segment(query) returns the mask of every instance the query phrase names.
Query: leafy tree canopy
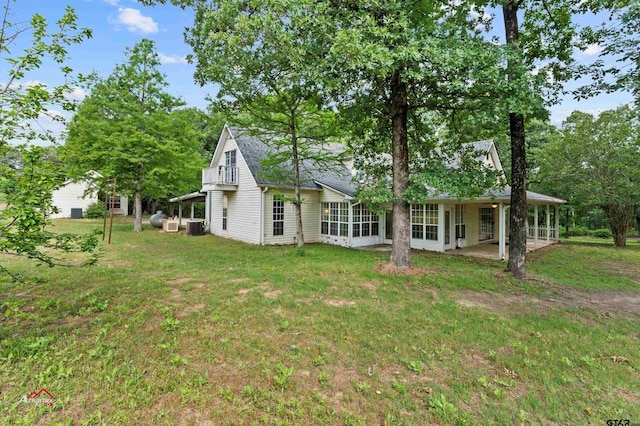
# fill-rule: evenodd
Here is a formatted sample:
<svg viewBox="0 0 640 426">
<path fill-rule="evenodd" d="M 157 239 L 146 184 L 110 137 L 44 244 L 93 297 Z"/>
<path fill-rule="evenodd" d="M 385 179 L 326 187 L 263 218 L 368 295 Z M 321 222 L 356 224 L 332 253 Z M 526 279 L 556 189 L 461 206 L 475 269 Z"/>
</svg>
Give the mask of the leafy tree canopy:
<svg viewBox="0 0 640 426">
<path fill-rule="evenodd" d="M 607 216 L 617 246 L 625 246 L 628 226 L 635 219 L 637 210 L 640 206 L 640 170 L 636 160 L 640 151 L 640 123 L 637 111 L 626 105 L 615 110 L 605 111 L 597 118 L 584 112 L 576 111 L 564 122 L 560 134 L 556 135 L 543 147 L 535 152 L 540 160 L 539 185 L 546 188 L 550 193 L 587 205 L 600 208 Z"/>
<path fill-rule="evenodd" d="M 89 170 L 96 170 L 104 176 L 117 178 L 119 191 L 135 195 L 135 231 L 141 231 L 141 197 L 161 199 L 196 189 L 200 183 L 200 170 L 206 164 L 197 126 L 203 119 L 202 114 L 194 109 L 179 110 L 184 102 L 164 91 L 167 85 L 164 75 L 157 69 L 160 63 L 152 41 L 144 39 L 130 49 L 126 49 L 127 62 L 116 66 L 112 74 L 104 79 L 94 75 L 88 80 L 90 93 L 80 106 L 68 129 L 68 137 L 62 152 L 74 175 L 81 176 Z"/>
</svg>

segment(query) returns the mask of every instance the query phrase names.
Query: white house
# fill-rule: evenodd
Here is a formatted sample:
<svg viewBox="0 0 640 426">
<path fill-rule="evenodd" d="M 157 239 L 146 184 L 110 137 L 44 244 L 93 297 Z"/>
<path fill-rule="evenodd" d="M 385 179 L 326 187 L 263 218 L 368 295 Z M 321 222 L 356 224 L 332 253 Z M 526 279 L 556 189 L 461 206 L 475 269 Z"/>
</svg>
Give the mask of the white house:
<svg viewBox="0 0 640 426">
<path fill-rule="evenodd" d="M 291 244 L 295 242 L 296 230 L 294 208 L 291 203 L 283 201 L 282 196 L 293 196 L 293 189 L 264 179 L 261 163 L 271 150 L 264 142 L 239 130 L 225 126 L 210 164 L 202 173 L 202 189 L 198 196 L 205 194 L 205 220 L 210 233 L 254 244 Z M 305 241 L 326 243 L 352 247 L 391 243 L 392 233 L 392 216 L 391 207 L 381 215 L 372 212 L 359 200 L 355 198 L 356 186 L 352 181 L 352 172 L 347 165 L 340 165 L 334 170 L 307 170 L 308 179 L 302 184 L 302 212 Z M 445 196 L 434 197 L 425 204 L 411 204 L 411 244 L 413 248 L 440 251 L 486 243 L 497 243 L 499 247 L 499 258 L 504 259 L 508 225 L 507 214 L 511 188 L 507 187 L 464 202 Z M 557 238 L 559 222 L 558 206 L 566 201 L 528 191 L 528 204 L 533 207 L 535 218 L 529 229 L 530 237 L 549 241 Z M 497 170 L 503 170 L 493 141 L 481 141 L 472 145 L 487 165 Z"/>
<path fill-rule="evenodd" d="M 89 192 L 92 177 L 101 176 L 96 172 L 88 172 L 85 179 L 71 180 L 67 180 L 57 190 L 53 191 L 52 196 L 53 205 L 58 209 L 58 212 L 51 214 L 50 218 L 70 218 L 72 209 L 82 209 L 83 217 L 88 206 L 100 200 L 105 201 L 105 194 L 97 194 L 95 191 Z M 114 214 L 128 216 L 128 196 L 116 196 L 114 207 Z M 108 206 L 110 209 L 110 200 Z"/>
</svg>

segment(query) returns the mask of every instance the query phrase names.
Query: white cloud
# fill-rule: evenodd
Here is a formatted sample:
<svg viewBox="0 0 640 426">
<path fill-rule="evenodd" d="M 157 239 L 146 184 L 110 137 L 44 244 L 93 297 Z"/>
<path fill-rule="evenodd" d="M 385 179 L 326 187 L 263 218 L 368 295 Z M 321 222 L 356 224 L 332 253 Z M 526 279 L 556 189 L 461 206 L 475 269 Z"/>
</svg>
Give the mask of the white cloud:
<svg viewBox="0 0 640 426">
<path fill-rule="evenodd" d="M 66 94 L 66 99 L 74 101 L 82 101 L 84 100 L 86 96 L 86 91 L 82 88 L 78 87 L 74 87 L 70 93 Z"/>
<path fill-rule="evenodd" d="M 47 119 L 52 121 L 56 121 L 60 120 L 64 118 L 64 116 L 61 111 L 56 110 L 48 109 L 50 110 L 41 111 L 39 114 L 39 118 L 42 119 Z"/>
<path fill-rule="evenodd" d="M 119 2 L 119 0 L 102 0 L 106 3 L 113 6 L 117 6 Z"/>
<path fill-rule="evenodd" d="M 138 9 L 119 7 L 118 12 L 117 23 L 126 25 L 129 31 L 134 32 L 140 32 L 144 34 L 155 33 L 159 31 L 157 23 L 150 17 L 142 15 Z"/>
<path fill-rule="evenodd" d="M 161 53 L 158 53 L 159 58 L 161 63 L 164 64 L 171 64 L 182 63 L 186 65 L 187 61 L 185 56 L 180 56 L 176 55 L 168 56 Z"/>
<path fill-rule="evenodd" d="M 603 47 L 597 44 L 591 44 L 587 46 L 587 47 L 583 52 L 584 55 L 591 56 L 596 55 L 602 52 L 603 48 Z"/>
</svg>

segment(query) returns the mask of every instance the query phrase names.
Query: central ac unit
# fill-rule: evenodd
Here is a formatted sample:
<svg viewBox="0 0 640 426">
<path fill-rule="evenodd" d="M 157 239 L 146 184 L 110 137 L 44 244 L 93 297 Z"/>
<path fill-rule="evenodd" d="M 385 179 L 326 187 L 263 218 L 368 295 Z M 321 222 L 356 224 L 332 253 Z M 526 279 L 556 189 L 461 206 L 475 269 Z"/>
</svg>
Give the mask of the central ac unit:
<svg viewBox="0 0 640 426">
<path fill-rule="evenodd" d="M 179 231 L 178 220 L 172 219 L 167 219 L 163 220 L 163 231 L 166 232 L 177 232 Z"/>
</svg>

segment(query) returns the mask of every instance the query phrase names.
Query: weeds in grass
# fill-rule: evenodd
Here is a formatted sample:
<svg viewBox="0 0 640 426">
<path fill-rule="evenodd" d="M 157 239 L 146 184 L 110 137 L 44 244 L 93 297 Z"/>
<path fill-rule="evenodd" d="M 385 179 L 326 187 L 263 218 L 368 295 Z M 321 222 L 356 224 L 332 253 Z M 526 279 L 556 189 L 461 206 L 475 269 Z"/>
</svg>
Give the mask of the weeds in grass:
<svg viewBox="0 0 640 426">
<path fill-rule="evenodd" d="M 297 256 L 290 247 L 251 246 L 209 236 L 190 238 L 148 230 L 134 235 L 128 223 L 115 223 L 113 245 L 106 247 L 103 261 L 89 269 L 30 269 L 30 265 L 14 259 L 11 268 L 47 283 L 0 284 L 0 424 L 236 424 L 497 424 L 602 424 L 618 415 L 640 420 L 637 398 L 640 384 L 630 379 L 638 374 L 637 337 L 639 318 L 609 310 L 583 309 L 551 302 L 569 291 L 593 292 L 592 299 L 605 300 L 609 291 L 634 301 L 640 291 L 632 272 L 640 270 L 640 245 L 617 251 L 606 246 L 562 245 L 532 255 L 528 264 L 530 277 L 542 280 L 519 283 L 503 274 L 503 263 L 415 251 L 413 262 L 431 273 L 415 276 L 388 276 L 375 271 L 374 266 L 388 260 L 388 254 L 321 245 L 307 245 L 305 256 Z M 43 386 L 57 398 L 53 409 L 17 403 L 22 396 Z M 459 304 L 462 293 L 487 295 L 479 305 Z M 83 225 L 84 221 L 54 221 L 64 232 Z"/>
</svg>

